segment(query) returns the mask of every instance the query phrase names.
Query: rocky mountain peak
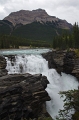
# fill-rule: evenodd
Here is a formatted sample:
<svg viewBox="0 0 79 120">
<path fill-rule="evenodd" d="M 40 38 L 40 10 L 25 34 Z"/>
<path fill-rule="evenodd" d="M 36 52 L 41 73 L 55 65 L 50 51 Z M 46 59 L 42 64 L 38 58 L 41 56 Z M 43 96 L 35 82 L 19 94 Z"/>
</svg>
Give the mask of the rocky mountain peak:
<svg viewBox="0 0 79 120">
<path fill-rule="evenodd" d="M 33 11 L 40 12 L 47 12 L 43 9 L 39 8 L 35 10 L 31 10 Z"/>
<path fill-rule="evenodd" d="M 22 24 L 24 25 L 27 24 L 31 23 L 35 21 L 41 21 L 41 20 L 46 18 L 47 16 L 48 18 L 48 15 L 45 10 L 39 9 L 31 11 L 27 10 L 21 10 L 16 12 L 12 12 L 9 16 L 5 17 L 4 20 L 7 20 L 11 22 L 11 24 L 12 22 L 14 26 L 21 23 Z M 42 18 L 41 19 L 41 17 L 42 17 Z"/>
<path fill-rule="evenodd" d="M 66 22 L 65 20 L 60 20 L 62 19 L 57 18 L 54 16 L 49 16 L 45 10 L 38 8 L 40 9 L 32 10 L 33 11 L 25 10 L 21 10 L 16 12 L 12 12 L 9 16 L 5 17 L 4 20 L 7 20 L 13 24 L 13 26 L 16 26 L 18 24 L 23 24 L 24 25 L 29 24 L 33 22 L 39 22 L 43 24 L 44 23 L 49 22 L 53 23 L 52 22 L 58 25 L 58 27 L 67 29 L 71 29 L 70 28 L 71 25 Z"/>
</svg>

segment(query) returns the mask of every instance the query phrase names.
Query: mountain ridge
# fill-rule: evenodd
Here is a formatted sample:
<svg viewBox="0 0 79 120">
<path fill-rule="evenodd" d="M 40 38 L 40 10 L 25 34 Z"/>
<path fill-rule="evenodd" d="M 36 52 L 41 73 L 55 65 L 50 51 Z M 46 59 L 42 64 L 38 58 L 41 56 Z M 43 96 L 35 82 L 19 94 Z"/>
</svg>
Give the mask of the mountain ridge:
<svg viewBox="0 0 79 120">
<path fill-rule="evenodd" d="M 3 20 L 7 20 L 13 24 L 13 26 L 16 26 L 18 24 L 23 24 L 24 25 L 29 24 L 35 22 L 41 22 L 39 23 L 43 24 L 47 22 L 49 22 L 57 24 L 58 29 L 59 28 L 66 29 L 71 29 L 72 25 L 65 20 L 62 20 L 54 16 L 52 16 L 48 15 L 46 11 L 43 9 L 38 9 L 30 11 L 28 10 L 22 10 L 15 12 L 10 13 L 8 16 L 3 19 Z"/>
<path fill-rule="evenodd" d="M 47 44 L 51 42 L 52 43 L 55 37 L 66 33 L 67 34 L 71 34 L 72 30 L 72 28 L 73 26 L 65 20 L 62 20 L 53 16 L 48 15 L 46 11 L 42 9 L 39 9 L 30 11 L 26 10 L 22 10 L 15 12 L 10 13 L 10 15 L 6 17 L 2 20 L 0 20 L 0 35 L 5 37 L 4 38 L 4 39 L 8 39 L 4 36 L 7 35 L 8 35 L 9 39 L 13 42 L 17 38 L 20 43 L 24 45 L 27 43 L 24 41 L 31 41 L 30 45 L 31 43 L 31 46 L 33 42 L 35 43 L 37 41 L 41 41 L 42 43 L 43 44 L 42 40 L 43 41 L 48 43 Z M 3 39 L 2 37 L 1 39 Z"/>
</svg>

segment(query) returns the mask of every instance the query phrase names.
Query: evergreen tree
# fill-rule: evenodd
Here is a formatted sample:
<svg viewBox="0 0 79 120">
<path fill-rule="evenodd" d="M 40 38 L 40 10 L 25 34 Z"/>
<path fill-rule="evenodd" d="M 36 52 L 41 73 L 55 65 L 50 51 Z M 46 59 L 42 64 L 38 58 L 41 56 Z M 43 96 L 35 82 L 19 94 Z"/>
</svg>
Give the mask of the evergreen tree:
<svg viewBox="0 0 79 120">
<path fill-rule="evenodd" d="M 70 32 L 69 35 L 66 31 L 65 33 L 63 32 L 64 33 L 60 36 L 55 37 L 53 41 L 53 47 L 56 48 L 62 49 L 73 48 L 77 48 L 78 50 L 79 46 L 79 30 L 78 23 L 75 23 L 73 27 L 73 28 L 72 32 L 73 31 L 70 35 Z"/>
</svg>

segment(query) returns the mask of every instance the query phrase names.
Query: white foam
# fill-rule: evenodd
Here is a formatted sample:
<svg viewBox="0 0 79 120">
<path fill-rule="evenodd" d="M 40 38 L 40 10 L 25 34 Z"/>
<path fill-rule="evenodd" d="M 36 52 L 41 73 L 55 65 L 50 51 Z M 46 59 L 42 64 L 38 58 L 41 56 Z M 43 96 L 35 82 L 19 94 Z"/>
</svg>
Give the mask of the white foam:
<svg viewBox="0 0 79 120">
<path fill-rule="evenodd" d="M 55 69 L 49 69 L 48 66 L 48 61 L 47 61 L 40 55 L 18 55 L 20 56 L 16 56 L 16 60 L 17 61 L 13 62 L 14 66 L 12 66 L 11 61 L 6 57 L 7 62 L 7 66 L 6 69 L 8 70 L 8 74 L 23 73 L 27 73 L 36 74 L 40 73 L 46 76 L 47 76 L 48 79 L 50 84 L 48 84 L 46 90 L 51 98 L 51 101 L 46 102 L 47 108 L 47 110 L 52 117 L 53 118 L 55 119 L 56 115 L 58 115 L 58 113 L 59 109 L 63 109 L 63 100 L 61 99 L 59 94 L 57 94 L 61 91 L 65 91 L 73 89 L 77 89 L 78 87 L 78 83 L 75 77 L 71 76 L 72 75 L 68 75 L 64 73 L 63 72 L 61 76 L 57 73 Z"/>
</svg>

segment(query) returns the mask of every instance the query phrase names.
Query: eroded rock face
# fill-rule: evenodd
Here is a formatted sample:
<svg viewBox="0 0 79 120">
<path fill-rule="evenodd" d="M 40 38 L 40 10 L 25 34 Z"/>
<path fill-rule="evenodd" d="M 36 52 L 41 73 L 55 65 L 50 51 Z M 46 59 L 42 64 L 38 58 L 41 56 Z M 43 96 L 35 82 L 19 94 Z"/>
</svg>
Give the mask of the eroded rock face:
<svg viewBox="0 0 79 120">
<path fill-rule="evenodd" d="M 74 51 L 68 51 L 70 52 L 66 52 L 66 53 L 63 60 L 63 72 L 65 72 L 65 73 L 73 75 L 77 78 L 78 78 L 78 82 L 79 80 L 79 57 L 78 59 Z"/>
<path fill-rule="evenodd" d="M 33 11 L 26 10 L 22 10 L 15 12 L 12 13 L 8 16 L 4 18 L 4 20 L 8 20 L 10 22 L 15 26 L 19 24 L 23 24 L 24 25 L 29 24 L 33 22 L 38 22 L 43 23 L 41 24 L 48 22 L 52 22 L 50 23 L 54 22 L 54 24 L 56 24 L 59 28 L 68 29 L 72 28 L 72 25 L 67 22 L 66 20 L 62 20 L 58 18 L 57 18 L 54 16 L 49 16 L 45 10 L 41 9 L 36 9 L 38 10 L 31 10 Z"/>
<path fill-rule="evenodd" d="M 64 51 L 51 51 L 53 52 L 49 52 L 41 55 L 48 61 L 49 68 L 53 68 L 57 70 L 58 73 L 64 72 L 68 74 L 71 74 L 78 78 L 79 81 L 79 58 L 77 58 L 75 52 L 73 51 L 68 51 L 70 52 Z"/>
<path fill-rule="evenodd" d="M 2 56 L 0 56 L 0 69 L 5 69 L 6 67 L 6 61 L 4 57 Z"/>
<path fill-rule="evenodd" d="M 50 96 L 49 98 L 47 91 L 46 93 L 45 88 L 46 88 L 48 83 L 49 83 L 46 77 L 41 75 L 42 74 L 37 75 L 25 74 L 23 75 L 9 75 L 1 77 L 0 78 L 0 120 L 19 120 L 27 118 L 27 119 L 31 118 L 35 118 L 42 114 L 43 114 L 43 107 L 45 103 L 45 101 L 49 101 L 50 100 Z"/>
<path fill-rule="evenodd" d="M 6 61 L 4 57 L 2 56 L 0 56 L 0 77 L 6 75 L 7 75 L 6 65 Z"/>
<path fill-rule="evenodd" d="M 62 73 L 60 72 L 63 71 L 63 66 L 64 62 L 63 64 L 64 55 L 67 53 L 64 51 L 51 51 L 53 52 L 49 52 L 41 55 L 48 61 L 48 64 L 49 68 L 53 68 L 57 70 L 58 73 Z"/>
<path fill-rule="evenodd" d="M 40 23 L 43 19 L 44 22 L 49 21 L 51 21 L 55 19 L 56 21 L 56 18 L 53 18 L 48 15 L 45 10 L 39 9 L 31 11 L 27 10 L 22 10 L 15 12 L 11 13 L 10 15 L 3 19 L 6 20 L 7 20 L 11 22 L 11 24 L 12 22 L 14 26 L 21 23 L 24 25 L 31 23 L 35 21 L 40 21 Z"/>
<path fill-rule="evenodd" d="M 79 58 L 77 58 L 75 57 L 74 63 L 74 67 L 72 71 L 72 75 L 76 76 L 78 79 L 79 81 Z"/>
<path fill-rule="evenodd" d="M 75 52 L 73 51 L 69 51 L 71 52 L 67 52 L 64 57 L 63 62 L 64 63 L 63 66 L 63 72 L 70 74 L 71 74 L 75 66 Z"/>
</svg>

